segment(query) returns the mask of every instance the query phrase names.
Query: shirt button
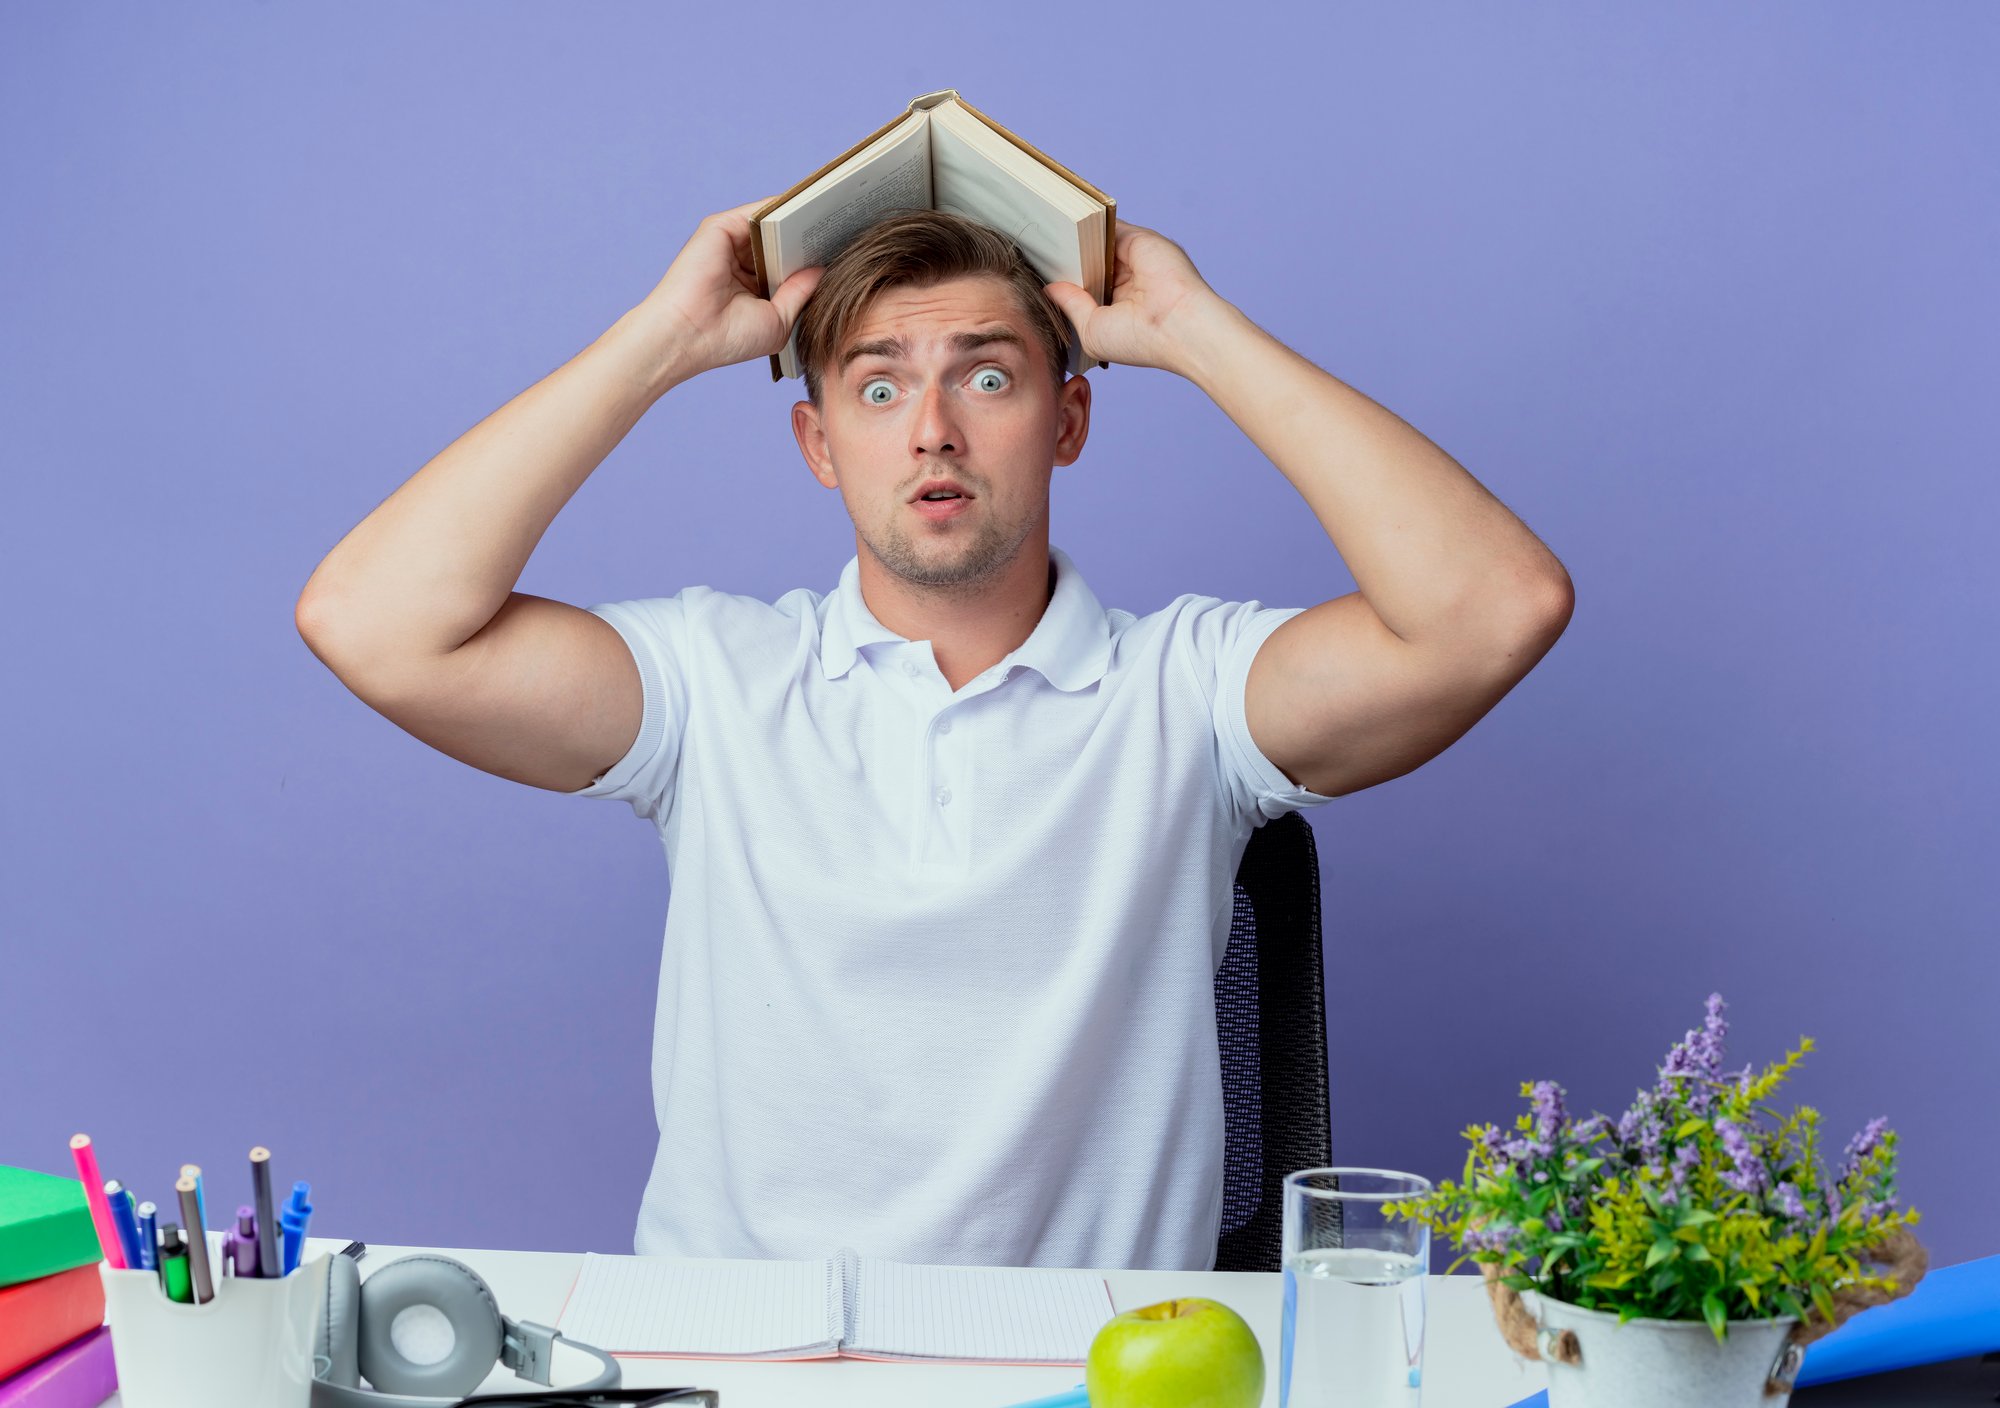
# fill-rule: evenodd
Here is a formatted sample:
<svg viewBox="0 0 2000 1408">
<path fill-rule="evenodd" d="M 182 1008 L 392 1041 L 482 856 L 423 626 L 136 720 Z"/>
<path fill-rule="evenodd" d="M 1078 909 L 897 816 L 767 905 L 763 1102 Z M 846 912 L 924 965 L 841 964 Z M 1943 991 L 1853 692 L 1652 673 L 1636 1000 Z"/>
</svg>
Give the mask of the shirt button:
<svg viewBox="0 0 2000 1408">
<path fill-rule="evenodd" d="M 936 800 L 940 806 L 946 805 L 950 802 L 952 794 L 948 788 L 944 788 L 939 790 L 936 795 Z"/>
<path fill-rule="evenodd" d="M 904 668 L 907 674 L 915 678 L 919 673 L 919 667 L 913 662 L 906 662 Z"/>
<path fill-rule="evenodd" d="M 940 734 L 950 734 L 952 727 L 950 720 L 944 720 L 939 723 L 937 731 Z"/>
</svg>

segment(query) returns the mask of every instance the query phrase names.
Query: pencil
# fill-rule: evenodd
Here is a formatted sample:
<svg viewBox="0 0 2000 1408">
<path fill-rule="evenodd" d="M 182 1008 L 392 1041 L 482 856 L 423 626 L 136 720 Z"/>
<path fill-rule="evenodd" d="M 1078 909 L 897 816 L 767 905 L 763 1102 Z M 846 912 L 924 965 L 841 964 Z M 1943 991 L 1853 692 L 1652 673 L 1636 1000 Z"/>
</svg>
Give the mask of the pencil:
<svg viewBox="0 0 2000 1408">
<path fill-rule="evenodd" d="M 213 1299 L 214 1295 L 206 1233 L 200 1219 L 195 1178 L 183 1174 L 175 1184 L 184 1225 L 189 1229 L 188 1265 L 192 1286 L 193 1304 L 204 1304 Z"/>
<path fill-rule="evenodd" d="M 79 1133 L 71 1137 L 70 1146 L 104 1257 L 114 1269 L 128 1269 L 104 1188 L 104 1181 L 99 1170 L 91 1139 L 87 1134 Z"/>
<path fill-rule="evenodd" d="M 258 1275 L 265 1277 L 282 1277 L 283 1269 L 271 1184 L 269 1150 L 263 1146 L 255 1146 L 249 1153 L 253 1182 L 254 1205 L 258 1244 Z"/>
</svg>

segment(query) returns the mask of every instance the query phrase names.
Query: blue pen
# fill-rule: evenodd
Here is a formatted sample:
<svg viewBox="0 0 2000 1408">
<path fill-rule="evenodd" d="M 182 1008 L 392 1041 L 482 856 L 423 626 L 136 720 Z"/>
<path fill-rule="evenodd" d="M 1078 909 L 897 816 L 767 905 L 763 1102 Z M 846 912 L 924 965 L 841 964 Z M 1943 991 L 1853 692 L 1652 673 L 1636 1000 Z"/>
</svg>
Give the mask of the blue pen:
<svg viewBox="0 0 2000 1408">
<path fill-rule="evenodd" d="M 141 1250 L 133 1199 L 118 1180 L 114 1179 L 104 1183 L 104 1193 L 109 1205 L 115 1230 L 128 1268 L 142 1268 Z"/>
<path fill-rule="evenodd" d="M 1089 1400 L 1085 1385 L 1079 1384 L 1072 1390 L 1009 1406 L 1009 1408 L 1089 1408 Z"/>
<path fill-rule="evenodd" d="M 158 1230 L 156 1205 L 149 1201 L 137 1205 L 137 1228 L 141 1260 L 137 1269 L 158 1272 Z"/>
<path fill-rule="evenodd" d="M 281 1212 L 283 1274 L 290 1274 L 298 1266 L 312 1209 L 309 1202 L 310 1190 L 308 1181 L 297 1180 Z"/>
</svg>

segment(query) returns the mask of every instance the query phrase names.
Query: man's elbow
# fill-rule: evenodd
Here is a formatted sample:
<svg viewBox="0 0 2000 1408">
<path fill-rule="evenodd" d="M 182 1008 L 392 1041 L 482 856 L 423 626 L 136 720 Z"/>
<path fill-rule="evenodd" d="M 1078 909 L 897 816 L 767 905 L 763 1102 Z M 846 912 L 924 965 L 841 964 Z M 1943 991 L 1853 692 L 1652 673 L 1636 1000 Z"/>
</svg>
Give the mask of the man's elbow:
<svg viewBox="0 0 2000 1408">
<path fill-rule="evenodd" d="M 1540 633 L 1545 634 L 1551 642 L 1562 634 L 1573 615 L 1575 596 L 1570 576 L 1560 563 L 1552 561 L 1554 570 L 1542 578 L 1536 589 L 1529 594 L 1529 617 Z"/>
<path fill-rule="evenodd" d="M 1521 591 L 1510 630 L 1503 643 L 1502 671 L 1511 680 L 1518 681 L 1548 653 L 1567 628 L 1574 610 L 1574 590 L 1567 573 L 1558 564 L 1554 573 L 1541 575 L 1535 583 Z"/>
</svg>

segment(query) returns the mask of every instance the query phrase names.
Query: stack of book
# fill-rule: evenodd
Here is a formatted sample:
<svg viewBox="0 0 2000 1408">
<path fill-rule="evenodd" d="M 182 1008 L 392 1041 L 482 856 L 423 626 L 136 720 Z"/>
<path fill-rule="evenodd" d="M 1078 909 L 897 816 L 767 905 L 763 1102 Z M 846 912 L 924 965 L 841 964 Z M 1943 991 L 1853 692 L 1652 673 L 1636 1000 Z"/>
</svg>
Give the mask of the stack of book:
<svg viewBox="0 0 2000 1408">
<path fill-rule="evenodd" d="M 103 1256 L 80 1181 L 0 1165 L 0 1408 L 96 1408 L 117 1389 L 99 1262 Z"/>
</svg>

